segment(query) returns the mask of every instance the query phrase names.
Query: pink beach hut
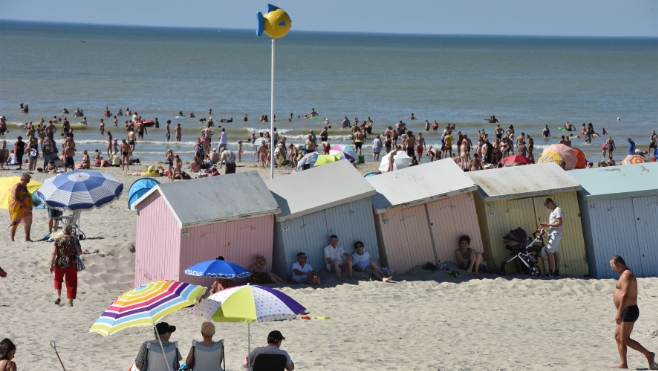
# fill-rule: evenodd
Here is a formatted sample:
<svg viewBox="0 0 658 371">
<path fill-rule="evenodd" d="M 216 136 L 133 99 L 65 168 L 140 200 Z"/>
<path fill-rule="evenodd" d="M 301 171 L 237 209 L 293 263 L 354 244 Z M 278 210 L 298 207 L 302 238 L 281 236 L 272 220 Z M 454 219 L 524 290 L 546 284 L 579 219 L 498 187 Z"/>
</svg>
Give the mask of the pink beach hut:
<svg viewBox="0 0 658 371">
<path fill-rule="evenodd" d="M 255 254 L 263 255 L 267 260 L 266 270 L 270 269 L 272 260 L 274 215 L 281 213 L 279 206 L 256 170 L 240 173 L 157 185 L 134 203 L 137 214 L 137 228 L 135 272 L 135 287 L 154 280 L 173 280 L 208 286 L 213 282 L 210 278 L 185 275 L 183 271 L 192 265 L 202 261 L 214 259 L 218 256 L 247 268 L 253 263 Z"/>
<path fill-rule="evenodd" d="M 468 235 L 471 240 L 471 246 L 480 251 L 483 247 L 473 193 L 478 189 L 477 185 L 458 167 L 452 159 L 445 159 L 366 178 L 377 192 L 371 199 L 375 218 L 375 225 L 382 264 L 399 273 L 404 273 L 416 266 L 431 262 L 455 261 L 454 253 L 458 246 L 458 239 L 463 235 Z"/>
</svg>

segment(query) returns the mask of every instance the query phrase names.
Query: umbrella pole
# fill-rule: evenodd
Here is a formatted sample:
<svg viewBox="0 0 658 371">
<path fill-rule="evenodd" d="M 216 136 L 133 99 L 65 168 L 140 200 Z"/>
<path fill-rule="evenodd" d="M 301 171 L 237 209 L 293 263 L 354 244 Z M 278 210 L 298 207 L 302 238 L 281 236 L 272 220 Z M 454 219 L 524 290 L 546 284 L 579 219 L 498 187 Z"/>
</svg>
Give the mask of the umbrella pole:
<svg viewBox="0 0 658 371">
<path fill-rule="evenodd" d="M 248 353 L 249 355 L 251 351 L 250 344 L 251 337 L 250 330 L 250 321 L 248 324 Z"/>
<path fill-rule="evenodd" d="M 163 357 L 165 358 L 165 362 L 167 365 L 167 367 L 168 371 L 172 371 L 171 365 L 168 362 L 164 348 L 159 335 L 157 332 L 157 330 L 155 326 L 154 329 L 154 333 L 156 337 L 157 338 L 163 353 Z"/>
<path fill-rule="evenodd" d="M 275 40 L 276 39 L 272 38 L 272 48 L 271 71 L 271 110 L 270 121 L 271 125 L 270 140 L 270 179 L 273 179 L 274 175 L 274 163 L 275 159 L 274 156 L 274 119 L 274 94 L 275 58 Z"/>
</svg>

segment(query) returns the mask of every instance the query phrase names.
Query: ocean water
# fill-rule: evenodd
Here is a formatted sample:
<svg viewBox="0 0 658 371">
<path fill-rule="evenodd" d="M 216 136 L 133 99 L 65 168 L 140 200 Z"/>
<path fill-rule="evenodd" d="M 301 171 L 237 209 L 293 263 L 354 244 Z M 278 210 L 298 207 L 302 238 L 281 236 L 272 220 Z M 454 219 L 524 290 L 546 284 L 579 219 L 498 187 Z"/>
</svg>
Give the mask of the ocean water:
<svg viewBox="0 0 658 371">
<path fill-rule="evenodd" d="M 324 125 L 322 120 L 296 119 L 313 108 L 331 121 L 330 144 L 350 143 L 349 131 L 339 129 L 343 117 L 374 120 L 374 133 L 403 120 L 412 131 L 424 131 L 424 120 L 455 123 L 457 129 L 475 139 L 479 128 L 493 134 L 494 125 L 482 119 L 495 114 L 503 126 L 514 125 L 516 131 L 534 135 L 536 156 L 543 146 L 559 141 L 557 128 L 567 120 L 579 127 L 583 123 L 593 123 L 598 133 L 604 126 L 620 145 L 631 136 L 643 150 L 648 144 L 649 132 L 658 128 L 658 39 L 642 39 L 434 36 L 294 32 L 276 42 L 276 76 L 275 109 L 278 131 L 294 143 L 300 143 L 311 128 L 317 134 Z M 71 115 L 77 106 L 84 110 L 89 126 L 86 130 L 74 130 L 78 149 L 105 149 L 105 136 L 100 135 L 97 127 L 106 106 L 115 114 L 119 108 L 135 110 L 145 119 L 171 120 L 184 128 L 182 143 L 165 142 L 164 129 L 149 129 L 145 142 L 138 142 L 135 157 L 162 160 L 168 147 L 183 155 L 184 160 L 191 160 L 193 144 L 203 126 L 197 121 L 212 107 L 214 123 L 228 129 L 230 145 L 249 138 L 251 131 L 269 130 L 269 124 L 258 123 L 259 116 L 270 112 L 270 40 L 245 30 L 149 28 L 10 22 L 1 21 L 0 26 L 0 113 L 11 123 L 5 139 L 13 141 L 21 132 L 18 124 L 59 116 L 66 106 L 72 124 L 81 121 Z M 585 145 L 583 140 L 571 140 L 593 160 L 598 160 L 602 139 L 596 137 L 592 145 Z M 106 117 L 106 128 L 117 138 L 125 138 L 124 117 L 119 117 L 119 128 L 114 128 Z M 440 132 L 424 133 L 428 144 L 440 143 Z M 174 119 L 178 111 L 196 113 L 196 118 Z M 541 139 L 543 125 L 550 126 L 553 138 Z M 19 103 L 29 104 L 30 114 L 20 114 Z M 235 122 L 223 124 L 217 120 L 232 117 Z M 412 113 L 419 118 L 415 122 L 404 118 Z M 295 118 L 291 123 L 284 119 L 292 112 Z M 245 146 L 246 158 L 253 159 Z M 250 121 L 241 121 L 246 113 Z"/>
</svg>

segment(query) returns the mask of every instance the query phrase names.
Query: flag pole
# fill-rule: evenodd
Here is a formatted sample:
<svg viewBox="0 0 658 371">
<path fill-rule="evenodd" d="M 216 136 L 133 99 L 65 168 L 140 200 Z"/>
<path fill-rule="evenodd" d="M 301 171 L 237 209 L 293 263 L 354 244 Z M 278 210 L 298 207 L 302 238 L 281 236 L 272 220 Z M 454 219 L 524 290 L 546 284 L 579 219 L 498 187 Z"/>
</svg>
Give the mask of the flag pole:
<svg viewBox="0 0 658 371">
<path fill-rule="evenodd" d="M 270 138 L 270 179 L 273 179 L 274 175 L 274 160 L 275 162 L 274 153 L 274 97 L 274 89 L 275 67 L 275 38 L 272 38 L 272 48 L 271 71 L 271 102 L 270 121 L 271 125 Z"/>
</svg>

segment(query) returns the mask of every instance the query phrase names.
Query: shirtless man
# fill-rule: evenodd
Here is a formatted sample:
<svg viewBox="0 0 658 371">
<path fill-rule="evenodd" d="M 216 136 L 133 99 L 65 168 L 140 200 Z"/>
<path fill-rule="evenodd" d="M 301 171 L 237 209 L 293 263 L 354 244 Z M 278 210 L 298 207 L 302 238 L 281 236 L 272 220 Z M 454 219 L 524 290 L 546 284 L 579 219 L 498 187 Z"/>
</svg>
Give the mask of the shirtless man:
<svg viewBox="0 0 658 371">
<path fill-rule="evenodd" d="M 311 111 L 308 115 L 311 117 L 314 117 L 319 115 L 315 110 L 313 107 Z"/>
<path fill-rule="evenodd" d="M 138 138 L 139 139 L 143 140 L 144 139 L 145 127 L 143 124 L 143 122 L 141 120 L 137 122 L 136 126 Z"/>
<path fill-rule="evenodd" d="M 48 124 L 45 129 L 47 135 L 51 135 L 52 136 L 56 131 L 57 133 L 57 129 L 53 123 L 52 119 Z"/>
<path fill-rule="evenodd" d="M 658 365 L 655 361 L 655 354 L 650 352 L 637 342 L 630 338 L 634 325 L 639 316 L 640 312 L 637 305 L 638 287 L 636 278 L 634 274 L 626 265 L 625 261 L 618 255 L 614 255 L 610 261 L 610 265 L 613 271 L 620 275 L 613 297 L 613 301 L 617 309 L 615 320 L 616 324 L 615 337 L 621 362 L 612 368 L 628 369 L 627 356 L 627 346 L 643 354 L 647 359 L 650 370 L 658 370 Z"/>
<path fill-rule="evenodd" d="M 411 114 L 408 118 L 407 116 L 406 119 L 415 120 L 416 120 L 416 118 L 412 112 Z"/>
<path fill-rule="evenodd" d="M 468 166 L 469 171 L 472 171 L 483 170 L 482 163 L 477 153 L 475 153 L 472 159 L 469 161 Z"/>
<path fill-rule="evenodd" d="M 175 129 L 175 138 L 177 142 L 180 142 L 181 140 L 181 133 L 182 129 L 180 125 L 180 123 L 178 123 Z"/>
<path fill-rule="evenodd" d="M 99 127 L 99 131 L 100 135 L 103 135 L 104 134 L 104 130 L 105 126 L 103 119 L 100 119 Z"/>
<path fill-rule="evenodd" d="M 422 133 L 419 133 L 416 142 L 416 152 L 418 157 L 418 161 L 420 164 L 421 159 L 426 147 L 425 140 L 422 135 Z"/>
<path fill-rule="evenodd" d="M 131 156 L 134 151 L 136 143 L 135 137 L 136 135 L 134 130 L 130 130 L 128 133 L 127 138 L 128 136 L 128 143 L 130 146 L 130 154 Z"/>
<path fill-rule="evenodd" d="M 614 141 L 611 136 L 609 136 L 606 142 L 606 146 L 608 151 L 608 156 L 609 160 L 613 160 L 613 153 L 616 148 Z"/>
<path fill-rule="evenodd" d="M 121 154 L 122 170 L 123 170 L 127 169 L 129 172 L 130 157 L 131 149 L 131 145 L 124 139 L 122 139 L 121 148 Z"/>
<path fill-rule="evenodd" d="M 467 165 L 469 160 L 468 141 L 466 140 L 462 140 L 462 142 L 460 146 L 459 145 L 459 149 L 461 164 L 463 164 L 463 167 L 466 167 L 466 163 Z"/>
<path fill-rule="evenodd" d="M 305 144 L 307 153 L 311 153 L 316 151 L 317 147 L 317 146 L 314 140 L 313 141 L 312 136 L 313 135 L 309 134 L 306 140 Z"/>
<path fill-rule="evenodd" d="M 413 158 L 414 154 L 416 139 L 412 132 L 413 131 L 408 131 L 408 135 L 405 141 L 406 147 L 406 152 L 409 157 Z"/>
<path fill-rule="evenodd" d="M 354 137 L 355 151 L 358 152 L 358 156 L 362 154 L 362 147 L 364 139 L 364 135 L 362 131 L 357 127 L 356 126 L 356 130 L 354 133 Z"/>
<path fill-rule="evenodd" d="M 62 130 L 65 134 L 71 131 L 71 129 L 69 121 L 65 118 L 63 122 L 62 123 Z"/>
<path fill-rule="evenodd" d="M 117 127 L 118 127 L 118 121 L 117 116 L 114 116 L 113 121 L 114 126 Z"/>
<path fill-rule="evenodd" d="M 212 136 L 215 132 L 208 125 L 206 128 L 201 131 L 202 136 L 203 140 L 203 143 L 205 150 L 206 153 L 210 153 L 210 151 Z"/>
<path fill-rule="evenodd" d="M 394 158 L 397 153 L 401 148 L 402 147 L 398 145 L 394 150 L 389 153 L 389 159 L 387 172 L 390 172 L 394 170 L 394 166 L 395 160 Z"/>
<path fill-rule="evenodd" d="M 170 138 L 170 128 L 171 120 L 167 120 L 165 130 L 166 141 L 169 142 Z"/>
<path fill-rule="evenodd" d="M 69 167 L 74 172 L 75 168 L 73 157 L 75 154 L 75 144 L 71 136 L 66 136 L 63 146 L 64 164 L 64 171 L 66 172 Z"/>
</svg>

